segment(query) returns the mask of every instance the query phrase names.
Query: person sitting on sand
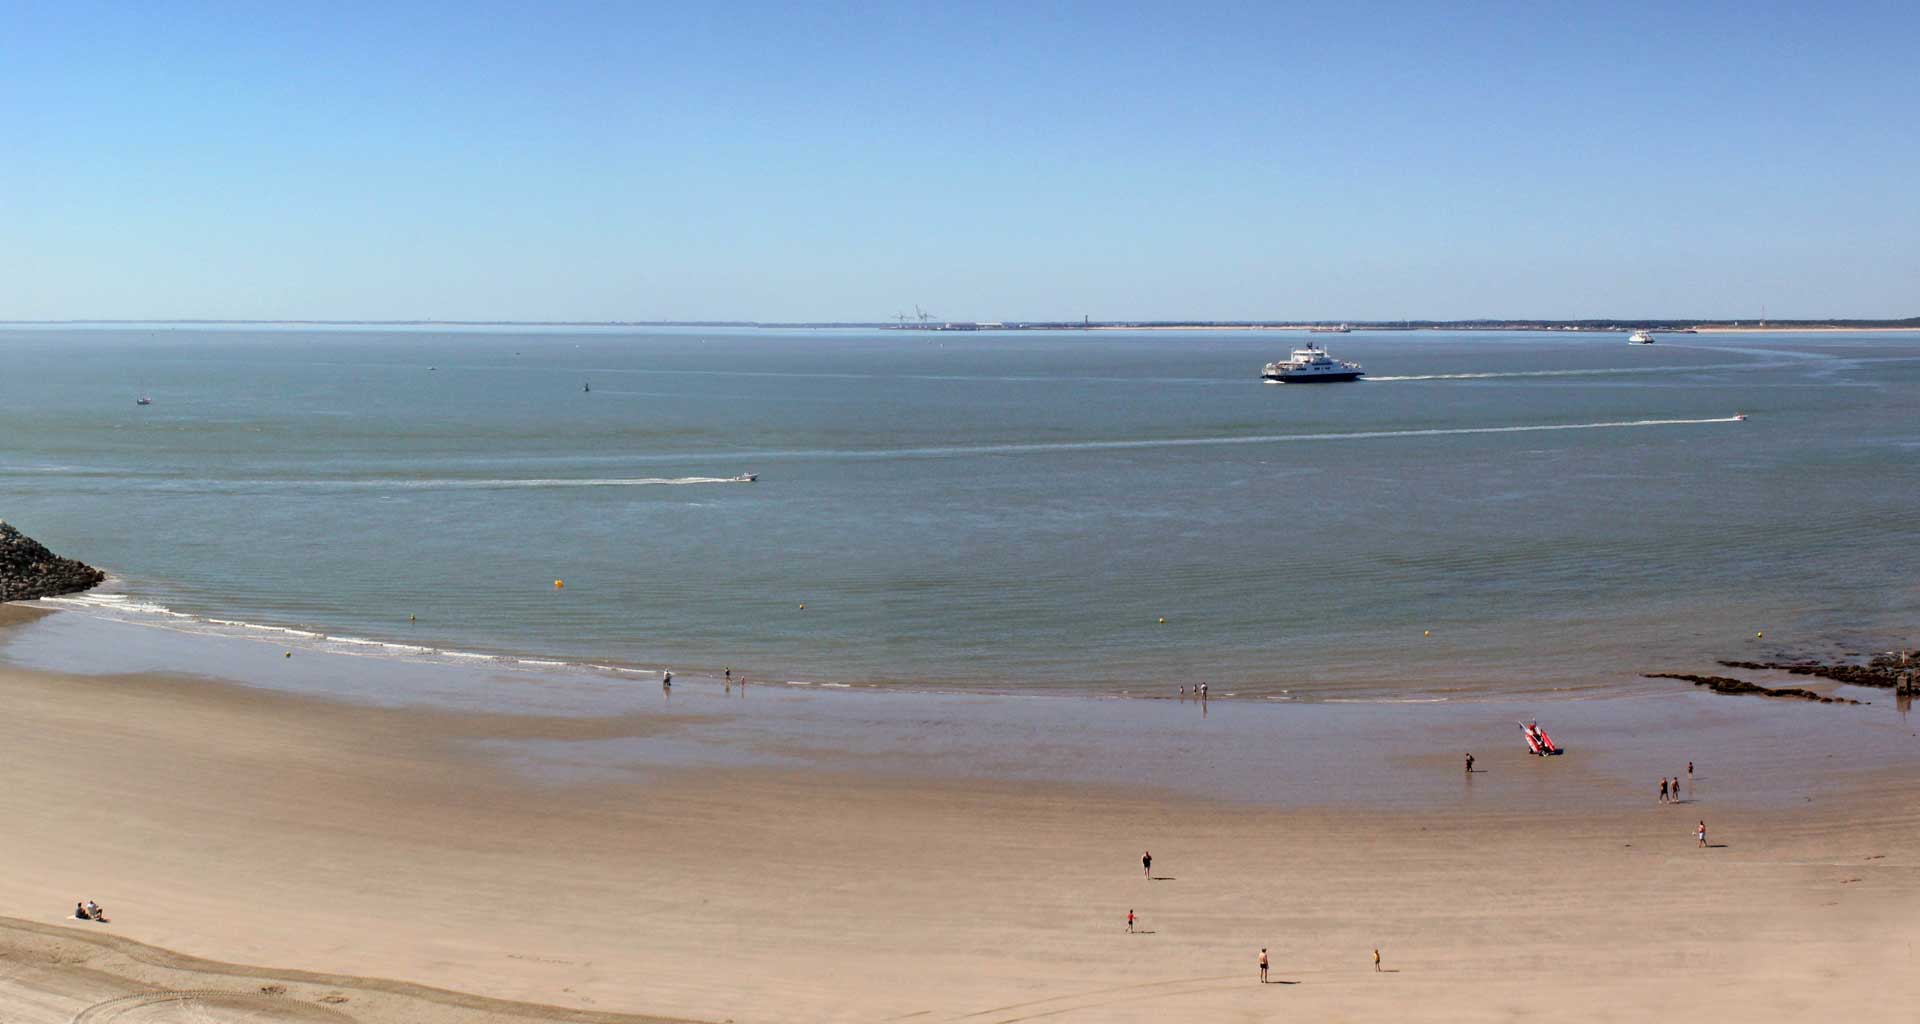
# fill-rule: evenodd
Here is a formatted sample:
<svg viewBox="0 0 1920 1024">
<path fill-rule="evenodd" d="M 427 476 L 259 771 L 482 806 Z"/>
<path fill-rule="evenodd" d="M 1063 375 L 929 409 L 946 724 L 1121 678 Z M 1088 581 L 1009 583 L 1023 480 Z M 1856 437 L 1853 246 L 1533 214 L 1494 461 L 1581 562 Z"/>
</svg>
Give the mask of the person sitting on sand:
<svg viewBox="0 0 1920 1024">
<path fill-rule="evenodd" d="M 77 901 L 74 913 L 74 918 L 82 920 L 89 920 L 92 919 L 83 902 Z"/>
<path fill-rule="evenodd" d="M 86 900 L 85 907 L 89 915 L 93 920 L 100 921 L 105 921 L 103 909 L 98 904 L 91 900 Z"/>
</svg>

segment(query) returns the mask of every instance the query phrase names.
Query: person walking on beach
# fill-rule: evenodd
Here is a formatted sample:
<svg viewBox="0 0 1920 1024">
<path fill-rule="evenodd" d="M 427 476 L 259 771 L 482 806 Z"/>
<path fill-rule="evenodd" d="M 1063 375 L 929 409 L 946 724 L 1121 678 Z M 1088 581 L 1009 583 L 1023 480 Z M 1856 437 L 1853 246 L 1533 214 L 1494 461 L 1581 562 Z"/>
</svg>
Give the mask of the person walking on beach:
<svg viewBox="0 0 1920 1024">
<path fill-rule="evenodd" d="M 1269 961 L 1267 949 L 1263 947 L 1260 951 L 1258 958 L 1258 964 L 1260 981 L 1263 985 L 1268 982 Z"/>
<path fill-rule="evenodd" d="M 1707 841 L 1707 830 L 1703 820 L 1700 821 L 1696 830 L 1697 844 L 1699 848 L 1706 848 L 1708 844 Z"/>
<path fill-rule="evenodd" d="M 1474 757 L 1470 752 L 1465 755 L 1465 772 L 1471 774 L 1474 770 Z"/>
<path fill-rule="evenodd" d="M 1659 787 L 1659 796 L 1658 798 L 1660 803 L 1665 803 L 1669 802 L 1669 798 L 1668 783 L 1666 778 L 1662 777 Z"/>
<path fill-rule="evenodd" d="M 1381 959 L 1381 953 L 1376 947 L 1373 951 L 1373 964 L 1375 972 L 1382 972 Z"/>
<path fill-rule="evenodd" d="M 1143 875 L 1151 880 L 1151 871 L 1152 857 L 1150 851 L 1143 852 L 1142 860 L 1143 868 Z"/>
<path fill-rule="evenodd" d="M 1681 793 L 1679 777 L 1672 777 L 1671 784 L 1671 792 L 1672 800 L 1675 804 L 1681 802 Z"/>
<path fill-rule="evenodd" d="M 1130 907 L 1127 917 L 1127 931 L 1134 934 L 1136 920 L 1134 911 Z"/>
</svg>

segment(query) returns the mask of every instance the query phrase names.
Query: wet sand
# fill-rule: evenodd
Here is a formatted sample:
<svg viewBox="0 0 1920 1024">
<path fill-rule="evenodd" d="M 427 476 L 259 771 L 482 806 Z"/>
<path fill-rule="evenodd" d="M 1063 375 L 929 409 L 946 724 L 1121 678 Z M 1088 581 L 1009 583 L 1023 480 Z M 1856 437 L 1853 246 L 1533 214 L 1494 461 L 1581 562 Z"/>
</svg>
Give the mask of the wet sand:
<svg viewBox="0 0 1920 1024">
<path fill-rule="evenodd" d="M 155 676 L 84 677 L 0 668 L 0 747 L 9 752 L 10 778 L 0 799 L 0 979 L 0 1018 L 23 1021 L 614 1019 L 570 1011 L 726 1021 L 1317 1019 L 1497 1020 L 1536 1016 L 1628 1020 L 1673 1013 L 1769 1021 L 1879 1013 L 1920 996 L 1912 949 L 1920 900 L 1920 799 L 1889 727 L 1873 760 L 1786 755 L 1827 706 L 1732 718 L 1706 729 L 1779 753 L 1733 770 L 1704 759 L 1691 804 L 1655 805 L 1649 775 L 1601 766 L 1625 727 L 1603 729 L 1565 757 L 1543 762 L 1504 744 L 1477 751 L 1482 772 L 1463 776 L 1451 737 L 1422 750 L 1398 724 L 1375 779 L 1405 778 L 1420 800 L 1363 801 L 1316 772 L 1274 773 L 1252 789 L 1318 789 L 1327 799 L 1210 797 L 1190 786 L 1046 782 L 998 767 L 903 774 L 892 756 L 821 751 L 770 763 L 766 733 L 722 733 L 756 755 L 685 768 L 645 753 L 741 715 L 694 686 L 675 708 L 569 718 L 354 705 L 209 681 Z M 1207 741 L 1139 719 L 1138 753 L 1162 778 L 1222 779 L 1236 769 L 1208 755 Z M 965 733 L 980 702 L 926 706 L 941 732 Z M 211 1002 L 111 1000 L 200 989 L 245 994 Z M 73 901 L 92 897 L 108 908 L 110 925 L 67 920 Z M 1257 985 L 1253 957 L 1265 945 L 1284 984 Z M 1071 725 L 1049 717 L 1028 745 L 1070 740 Z M 105 935 L 173 951 L 165 956 L 80 941 Z M 1690 829 L 1704 816 L 1715 847 L 1697 850 Z M 1189 711 L 1172 702 L 1112 701 L 1135 709 Z M 1153 849 L 1157 881 L 1141 877 L 1142 849 Z M 1376 706 L 1382 724 L 1408 712 Z M 1125 933 L 1129 908 L 1145 934 Z"/>
</svg>

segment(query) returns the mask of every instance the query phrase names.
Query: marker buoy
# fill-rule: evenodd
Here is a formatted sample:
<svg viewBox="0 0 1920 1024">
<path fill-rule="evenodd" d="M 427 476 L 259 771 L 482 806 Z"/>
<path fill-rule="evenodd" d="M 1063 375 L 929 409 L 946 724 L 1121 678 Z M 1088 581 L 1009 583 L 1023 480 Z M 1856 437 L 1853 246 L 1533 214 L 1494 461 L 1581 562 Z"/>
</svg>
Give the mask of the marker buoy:
<svg viewBox="0 0 1920 1024">
<path fill-rule="evenodd" d="M 557 589 L 563 588 L 565 583 L 561 580 L 556 579 L 553 583 L 553 586 Z"/>
<path fill-rule="evenodd" d="M 803 610 L 807 607 L 803 602 L 798 605 L 799 610 Z"/>
<path fill-rule="evenodd" d="M 284 658 L 291 658 L 292 654 L 291 650 L 284 653 Z"/>
<path fill-rule="evenodd" d="M 1755 635 L 1757 639 L 1764 638 L 1764 632 L 1757 631 Z"/>
<path fill-rule="evenodd" d="M 1423 636 L 1431 637 L 1431 630 L 1423 630 Z"/>
<path fill-rule="evenodd" d="M 1158 624 L 1165 624 L 1166 620 L 1163 616 L 1158 619 Z"/>
</svg>

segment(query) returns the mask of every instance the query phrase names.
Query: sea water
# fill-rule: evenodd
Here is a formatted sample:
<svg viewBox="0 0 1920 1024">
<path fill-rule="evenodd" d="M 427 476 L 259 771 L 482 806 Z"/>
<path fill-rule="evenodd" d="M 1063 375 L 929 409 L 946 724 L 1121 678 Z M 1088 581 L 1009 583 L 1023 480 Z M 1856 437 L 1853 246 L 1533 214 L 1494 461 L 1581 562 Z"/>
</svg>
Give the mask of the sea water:
<svg viewBox="0 0 1920 1024">
<path fill-rule="evenodd" d="M 629 328 L 337 329 L 157 326 L 0 328 L 0 518 L 114 575 L 108 592 L 55 603 L 75 613 L 397 658 L 616 671 L 707 671 L 831 684 L 1172 695 L 1181 684 L 1279 700 L 1370 700 L 1633 687 L 1641 670 L 1710 670 L 1713 657 L 1838 656 L 1912 640 L 1920 600 L 1920 336 L 1892 332 L 1665 336 L 1654 346 L 1628 346 L 1622 334 L 1359 332 L 1324 340 L 1371 376 L 1357 384 L 1266 385 L 1258 372 L 1304 336 L 1266 331 L 968 332 Z"/>
</svg>

